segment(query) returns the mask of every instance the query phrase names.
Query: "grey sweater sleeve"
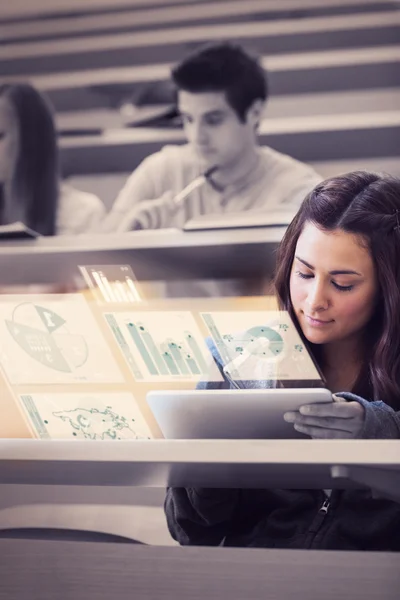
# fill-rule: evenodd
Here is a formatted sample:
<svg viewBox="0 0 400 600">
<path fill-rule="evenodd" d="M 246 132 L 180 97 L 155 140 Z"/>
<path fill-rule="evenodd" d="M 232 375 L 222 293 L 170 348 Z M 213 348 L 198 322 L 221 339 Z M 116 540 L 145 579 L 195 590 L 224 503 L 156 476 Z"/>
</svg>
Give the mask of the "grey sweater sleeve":
<svg viewBox="0 0 400 600">
<path fill-rule="evenodd" d="M 400 412 L 396 411 L 382 401 L 368 401 L 360 397 L 350 393 L 338 393 L 337 395 L 349 401 L 357 401 L 365 408 L 365 420 L 364 425 L 358 437 L 362 439 L 400 439 Z"/>
</svg>

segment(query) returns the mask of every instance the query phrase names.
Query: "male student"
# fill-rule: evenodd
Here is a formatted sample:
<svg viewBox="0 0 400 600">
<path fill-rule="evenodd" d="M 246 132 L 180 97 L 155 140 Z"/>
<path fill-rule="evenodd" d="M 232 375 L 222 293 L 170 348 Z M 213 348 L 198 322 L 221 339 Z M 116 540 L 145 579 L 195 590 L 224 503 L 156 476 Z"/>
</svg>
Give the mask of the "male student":
<svg viewBox="0 0 400 600">
<path fill-rule="evenodd" d="M 185 59 L 172 70 L 172 77 L 177 89 L 178 105 L 182 118 L 187 143 L 183 145 L 169 145 L 144 160 L 129 178 L 117 198 L 103 225 L 105 231 L 127 231 L 133 229 L 152 229 L 183 226 L 187 220 L 209 213 L 239 213 L 243 211 L 288 211 L 294 214 L 305 196 L 321 179 L 311 167 L 266 146 L 259 147 L 257 137 L 257 130 L 263 115 L 268 93 L 266 74 L 257 60 L 234 43 L 218 43 L 201 48 Z M 174 197 L 197 177 L 210 170 L 214 171 L 204 184 L 194 189 L 177 208 Z"/>
</svg>

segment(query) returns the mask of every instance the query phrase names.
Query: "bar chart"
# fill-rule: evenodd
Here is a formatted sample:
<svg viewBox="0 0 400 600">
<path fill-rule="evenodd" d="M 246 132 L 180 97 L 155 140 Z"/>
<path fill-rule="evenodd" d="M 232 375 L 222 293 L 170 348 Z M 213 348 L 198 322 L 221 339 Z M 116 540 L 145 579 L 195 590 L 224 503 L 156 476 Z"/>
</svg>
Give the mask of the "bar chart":
<svg viewBox="0 0 400 600">
<path fill-rule="evenodd" d="M 101 266 L 79 266 L 79 269 L 86 283 L 100 304 L 109 303 L 137 303 L 142 301 L 139 291 L 137 283 L 131 268 L 129 265 L 105 265 Z"/>
<path fill-rule="evenodd" d="M 206 377 L 211 377 L 213 381 L 220 381 L 221 377 L 209 354 L 202 335 L 191 313 L 187 312 L 137 312 L 133 313 L 105 313 L 106 320 L 136 380 L 141 381 L 172 381 L 177 379 L 187 381 L 198 381 Z"/>
</svg>

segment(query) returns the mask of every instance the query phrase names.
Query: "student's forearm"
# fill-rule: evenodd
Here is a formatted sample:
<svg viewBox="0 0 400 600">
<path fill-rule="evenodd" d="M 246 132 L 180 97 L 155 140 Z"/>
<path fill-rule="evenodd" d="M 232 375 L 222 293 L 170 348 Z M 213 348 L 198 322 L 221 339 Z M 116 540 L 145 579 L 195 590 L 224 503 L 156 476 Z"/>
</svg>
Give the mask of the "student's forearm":
<svg viewBox="0 0 400 600">
<path fill-rule="evenodd" d="M 400 413 L 393 410 L 380 402 L 374 402 L 365 406 L 366 410 L 366 417 L 364 427 L 361 433 L 361 437 L 368 439 L 400 439 Z"/>
<path fill-rule="evenodd" d="M 342 397 L 349 401 L 357 401 L 365 408 L 365 421 L 359 437 L 365 439 L 400 439 L 400 412 L 394 410 L 386 404 L 380 401 L 369 402 L 366 400 L 350 393 L 341 393 L 337 395 Z"/>
</svg>

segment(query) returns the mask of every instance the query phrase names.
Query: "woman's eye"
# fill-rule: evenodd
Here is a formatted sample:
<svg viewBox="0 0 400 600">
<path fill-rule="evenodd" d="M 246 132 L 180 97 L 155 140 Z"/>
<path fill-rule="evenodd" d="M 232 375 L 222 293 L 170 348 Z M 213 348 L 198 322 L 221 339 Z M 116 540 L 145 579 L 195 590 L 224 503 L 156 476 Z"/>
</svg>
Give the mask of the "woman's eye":
<svg viewBox="0 0 400 600">
<path fill-rule="evenodd" d="M 332 280 L 332 285 L 338 290 L 343 292 L 347 292 L 351 291 L 354 287 L 354 285 L 342 286 L 333 281 Z M 296 271 L 296 275 L 303 279 L 307 280 L 312 278 L 314 276 L 311 274 L 306 274 L 299 271 Z"/>
<path fill-rule="evenodd" d="M 305 279 L 309 279 L 313 277 L 313 275 L 307 274 L 305 274 L 299 271 L 296 271 L 296 273 L 300 278 Z"/>
<path fill-rule="evenodd" d="M 334 282 L 332 282 L 336 289 L 337 289 L 344 292 L 349 291 L 351 291 L 354 287 L 354 285 L 342 286 Z"/>
</svg>

